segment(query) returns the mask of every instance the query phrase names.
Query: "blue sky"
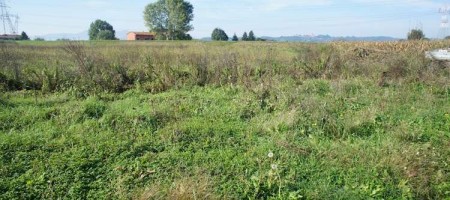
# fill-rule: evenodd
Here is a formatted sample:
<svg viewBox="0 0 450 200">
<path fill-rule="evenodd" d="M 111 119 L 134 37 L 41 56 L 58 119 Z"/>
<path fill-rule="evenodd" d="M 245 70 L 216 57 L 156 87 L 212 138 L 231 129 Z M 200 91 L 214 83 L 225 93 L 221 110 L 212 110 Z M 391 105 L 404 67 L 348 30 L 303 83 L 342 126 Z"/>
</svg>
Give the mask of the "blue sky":
<svg viewBox="0 0 450 200">
<path fill-rule="evenodd" d="M 329 34 L 335 36 L 377 36 L 382 35 L 404 38 L 410 28 L 422 27 L 427 37 L 439 37 L 440 15 L 437 10 L 450 1 L 436 0 L 300 0 L 229 0 L 225 1 L 207 0 L 190 0 L 194 7 L 194 30 L 189 33 L 195 38 L 208 37 L 216 26 L 225 30 L 230 37 L 234 32 L 240 37 L 243 32 L 253 30 L 257 36 L 276 36 Z M 24 31 L 33 36 L 55 33 L 75 33 L 82 32 L 88 29 L 90 23 L 96 19 L 103 19 L 113 25 L 116 31 L 143 31 L 148 29 L 144 26 L 143 11 L 146 5 L 156 0 L 9 0 L 5 0 L 9 7 L 10 13 L 20 15 L 19 31 Z"/>
</svg>

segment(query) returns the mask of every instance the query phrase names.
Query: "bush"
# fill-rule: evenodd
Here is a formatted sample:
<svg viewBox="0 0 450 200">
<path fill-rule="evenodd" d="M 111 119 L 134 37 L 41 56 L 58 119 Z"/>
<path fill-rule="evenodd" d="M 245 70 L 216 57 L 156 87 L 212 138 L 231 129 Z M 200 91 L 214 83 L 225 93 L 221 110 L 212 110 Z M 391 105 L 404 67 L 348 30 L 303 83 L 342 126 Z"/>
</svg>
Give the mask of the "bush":
<svg viewBox="0 0 450 200">
<path fill-rule="evenodd" d="M 420 29 L 412 29 L 408 34 L 407 39 L 410 40 L 421 40 L 425 39 L 425 36 L 422 30 Z"/>
<path fill-rule="evenodd" d="M 212 40 L 219 41 L 228 41 L 228 39 L 229 39 L 227 35 L 222 29 L 217 28 L 213 30 L 211 37 Z"/>
</svg>

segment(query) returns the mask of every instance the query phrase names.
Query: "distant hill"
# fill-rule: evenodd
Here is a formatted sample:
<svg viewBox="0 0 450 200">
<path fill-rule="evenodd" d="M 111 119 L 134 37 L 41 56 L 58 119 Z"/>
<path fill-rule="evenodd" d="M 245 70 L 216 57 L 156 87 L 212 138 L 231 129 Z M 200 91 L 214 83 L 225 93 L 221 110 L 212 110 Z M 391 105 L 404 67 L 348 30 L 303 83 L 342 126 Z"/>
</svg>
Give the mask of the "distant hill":
<svg viewBox="0 0 450 200">
<path fill-rule="evenodd" d="M 33 37 L 31 38 L 42 38 L 48 41 L 50 41 L 60 39 L 80 40 L 87 40 L 89 39 L 88 35 L 88 31 L 82 31 L 84 32 L 76 33 L 59 33 L 53 34 L 41 35 Z"/>
<path fill-rule="evenodd" d="M 385 36 L 380 36 L 358 37 L 354 36 L 336 37 L 328 35 L 319 35 L 315 36 L 303 35 L 298 35 L 294 36 L 286 36 L 274 37 L 264 36 L 260 38 L 272 41 L 287 42 L 320 42 L 343 41 L 394 41 L 401 40 L 398 38 L 391 37 Z M 88 31 L 84 31 L 79 33 L 66 33 L 52 34 L 37 36 L 35 37 L 43 38 L 50 41 L 59 39 L 82 40 L 89 40 Z M 116 37 L 121 40 L 126 40 L 128 31 L 126 30 L 122 30 L 120 31 L 116 31 Z M 202 41 L 211 41 L 211 37 L 206 37 L 199 39 Z"/>
<path fill-rule="evenodd" d="M 85 31 L 78 33 L 64 33 L 50 34 L 38 36 L 33 37 L 35 38 L 42 38 L 46 40 L 51 41 L 59 39 L 81 40 L 89 40 L 89 37 L 87 29 L 86 31 Z M 127 37 L 127 33 L 130 32 L 126 30 L 122 30 L 120 31 L 116 31 L 116 37 L 121 40 L 125 40 Z"/>
<path fill-rule="evenodd" d="M 328 35 L 319 35 L 315 36 L 303 35 L 298 35 L 296 36 L 292 36 L 270 37 L 264 36 L 260 38 L 262 38 L 268 40 L 276 41 L 295 42 L 321 42 L 342 41 L 393 41 L 400 40 L 399 38 L 395 38 L 386 36 L 378 36 L 358 37 L 354 36 L 336 37 Z"/>
<path fill-rule="evenodd" d="M 358 37 L 354 36 L 336 37 L 328 35 L 319 35 L 315 36 L 303 35 L 297 35 L 295 36 L 286 36 L 274 37 L 264 36 L 260 38 L 262 38 L 270 41 L 289 42 L 322 42 L 343 41 L 395 41 L 400 40 L 399 38 L 395 38 L 386 36 L 380 36 Z M 204 37 L 206 38 L 202 38 L 199 40 L 206 41 L 211 41 L 211 37 Z"/>
</svg>

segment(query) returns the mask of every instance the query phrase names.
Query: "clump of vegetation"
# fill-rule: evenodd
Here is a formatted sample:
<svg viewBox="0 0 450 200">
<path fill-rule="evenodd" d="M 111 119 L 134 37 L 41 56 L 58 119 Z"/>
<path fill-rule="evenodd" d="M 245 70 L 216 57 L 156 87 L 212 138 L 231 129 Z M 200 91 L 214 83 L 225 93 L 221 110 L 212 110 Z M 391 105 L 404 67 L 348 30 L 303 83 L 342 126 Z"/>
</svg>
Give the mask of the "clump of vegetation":
<svg viewBox="0 0 450 200">
<path fill-rule="evenodd" d="M 248 41 L 256 41 L 256 38 L 253 31 L 250 31 L 248 37 Z"/>
<path fill-rule="evenodd" d="M 243 41 L 257 41 L 257 40 L 261 41 L 263 39 L 259 38 L 256 38 L 256 37 L 253 31 L 250 31 L 248 35 L 247 32 L 244 32 L 244 33 L 241 39 Z"/>
<path fill-rule="evenodd" d="M 235 42 L 239 41 L 239 39 L 235 33 L 232 38 L 232 41 Z"/>
<path fill-rule="evenodd" d="M 115 35 L 115 31 L 112 25 L 111 26 L 108 22 L 98 19 L 97 20 L 91 23 L 89 30 L 89 39 L 92 40 L 114 40 L 116 39 Z"/>
<path fill-rule="evenodd" d="M 187 32 L 193 29 L 193 26 L 189 23 L 193 20 L 194 16 L 193 12 L 194 8 L 191 3 L 183 0 L 159 0 L 154 3 L 151 3 L 147 5 L 144 11 L 144 18 L 146 25 L 150 30 L 151 32 L 155 32 L 159 39 L 170 40 L 191 40 L 192 38 Z"/>
<path fill-rule="evenodd" d="M 425 36 L 422 30 L 420 29 L 413 29 L 408 33 L 407 38 L 409 40 L 421 40 L 425 39 Z"/>
<path fill-rule="evenodd" d="M 219 41 L 228 41 L 228 39 L 229 39 L 227 34 L 222 29 L 218 28 L 217 28 L 213 30 L 211 37 L 212 40 Z"/>
<path fill-rule="evenodd" d="M 324 44 L 280 43 L 216 43 L 184 42 L 126 43 L 118 41 L 77 42 L 1 43 L 0 97 L 0 199 L 56 199 L 61 198 L 84 199 L 295 199 L 444 199 L 449 197 L 450 179 L 448 164 L 450 137 L 450 68 L 427 60 L 423 56 L 424 51 L 449 45 L 447 41 L 434 42 L 422 41 L 382 43 L 347 43 L 341 42 Z"/>
<path fill-rule="evenodd" d="M 241 38 L 242 41 L 248 41 L 248 36 L 247 32 L 244 32 L 242 37 Z"/>
<path fill-rule="evenodd" d="M 20 40 L 30 40 L 30 39 L 27 34 L 23 31 L 22 32 L 20 38 Z"/>
</svg>

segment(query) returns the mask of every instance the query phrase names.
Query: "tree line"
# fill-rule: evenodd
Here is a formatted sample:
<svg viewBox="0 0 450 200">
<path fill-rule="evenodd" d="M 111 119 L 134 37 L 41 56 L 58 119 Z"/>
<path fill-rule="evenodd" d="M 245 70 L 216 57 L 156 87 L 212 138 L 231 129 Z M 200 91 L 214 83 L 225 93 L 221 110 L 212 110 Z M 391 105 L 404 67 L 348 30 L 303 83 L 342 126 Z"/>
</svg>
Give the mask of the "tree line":
<svg viewBox="0 0 450 200">
<path fill-rule="evenodd" d="M 158 0 L 158 1 L 148 4 L 143 11 L 145 24 L 149 29 L 150 32 L 156 33 L 156 39 L 163 40 L 190 40 L 193 38 L 187 33 L 193 29 L 191 22 L 194 17 L 194 8 L 192 4 L 183 0 Z M 104 20 L 98 19 L 90 24 L 89 33 L 89 40 L 117 40 L 113 26 Z M 243 33 L 243 34 L 240 38 L 235 34 L 230 38 L 222 28 L 215 28 L 211 34 L 211 39 L 214 41 L 238 41 L 265 41 L 265 39 L 256 37 L 253 31 Z M 408 32 L 407 37 L 408 40 L 425 40 L 427 39 L 421 29 L 413 29 Z M 24 31 L 14 40 L 31 40 Z M 37 41 L 44 40 L 41 38 L 36 38 Z M 450 35 L 444 38 L 446 39 L 450 39 Z"/>
<path fill-rule="evenodd" d="M 250 31 L 247 35 L 247 32 L 244 32 L 241 38 L 238 38 L 238 37 L 235 32 L 233 36 L 230 41 L 265 41 L 265 39 L 260 38 L 256 38 L 256 37 L 253 31 Z M 229 41 L 229 38 L 225 31 L 219 28 L 215 28 L 212 33 L 211 35 L 211 39 L 214 41 Z"/>
<path fill-rule="evenodd" d="M 150 32 L 156 33 L 156 39 L 163 40 L 190 40 L 193 38 L 187 33 L 193 29 L 193 25 L 191 23 L 194 17 L 194 8 L 192 4 L 183 0 L 157 0 L 156 2 L 148 4 L 143 11 L 145 24 L 149 29 Z M 107 21 L 97 20 L 91 24 L 89 31 L 89 36 L 90 40 L 113 40 L 117 39 L 115 36 L 115 32 L 112 26 Z M 243 35 L 239 38 L 235 33 L 231 38 L 220 28 L 215 28 L 211 34 L 211 39 L 215 41 L 241 41 L 265 41 L 265 39 L 259 38 L 256 37 L 253 31 L 243 33 Z M 409 40 L 419 40 L 426 39 L 421 29 L 413 29 L 408 33 L 407 38 Z"/>
<path fill-rule="evenodd" d="M 30 40 L 30 39 L 27 34 L 23 31 L 22 32 L 20 35 L 11 35 L 11 37 L 10 38 L 6 38 L 2 40 Z"/>
</svg>

